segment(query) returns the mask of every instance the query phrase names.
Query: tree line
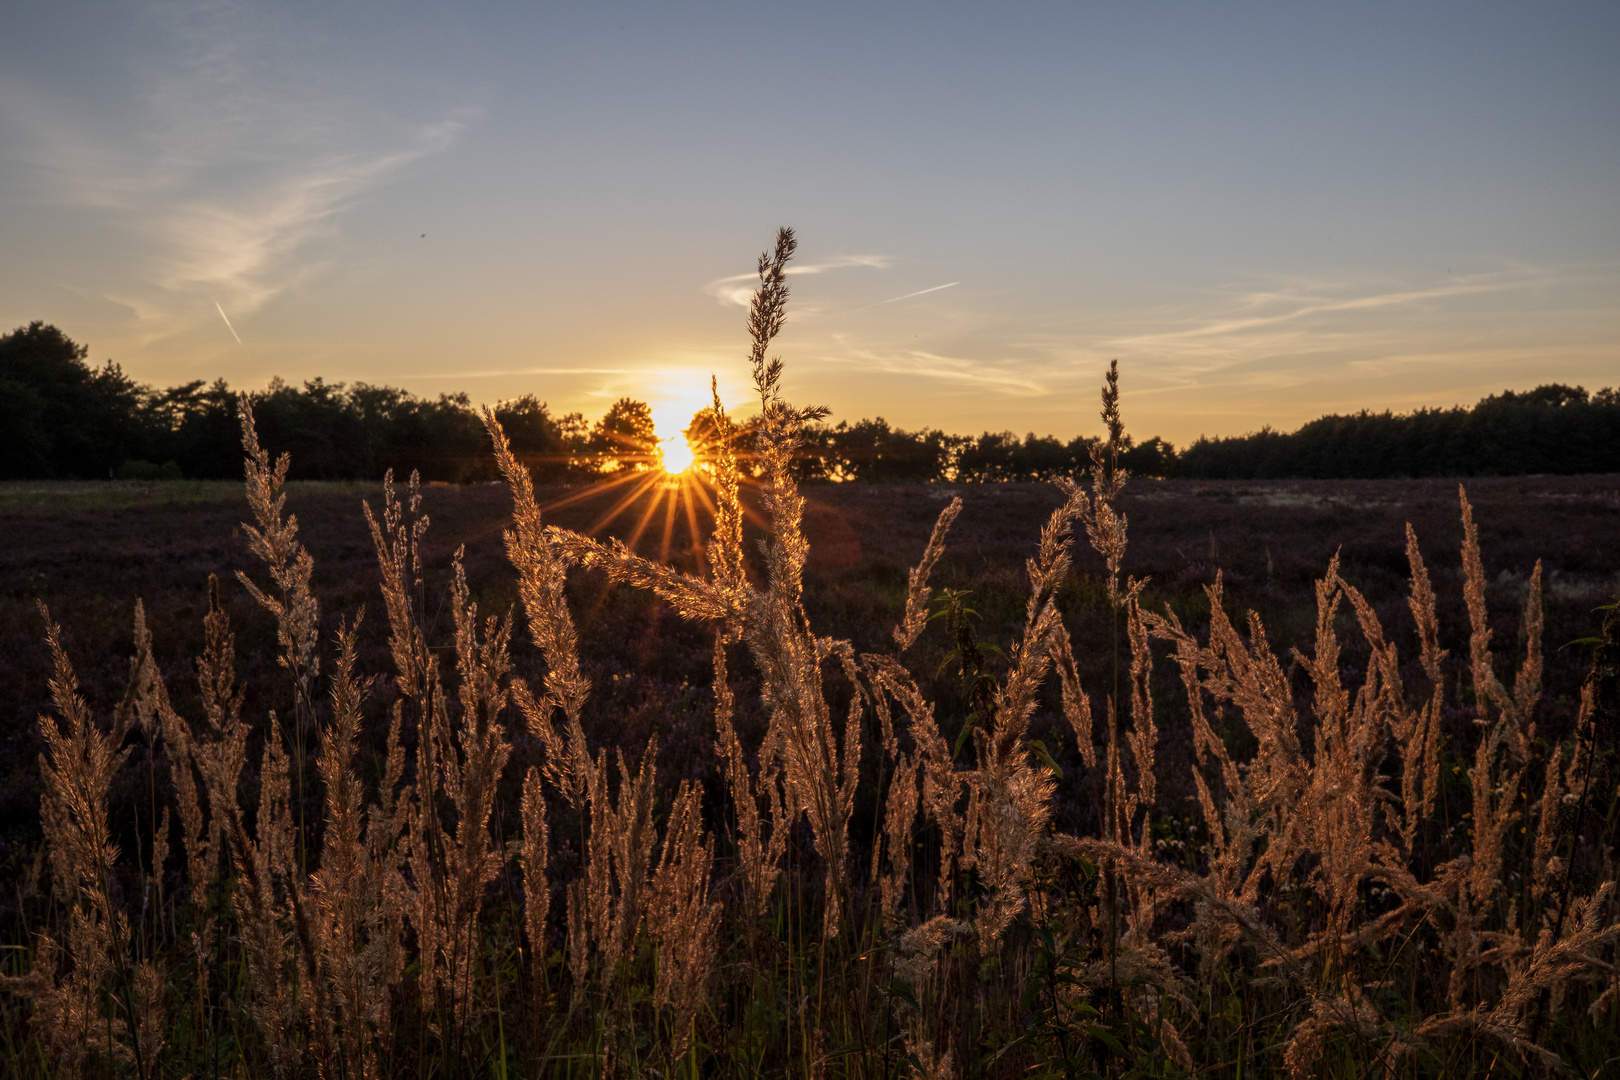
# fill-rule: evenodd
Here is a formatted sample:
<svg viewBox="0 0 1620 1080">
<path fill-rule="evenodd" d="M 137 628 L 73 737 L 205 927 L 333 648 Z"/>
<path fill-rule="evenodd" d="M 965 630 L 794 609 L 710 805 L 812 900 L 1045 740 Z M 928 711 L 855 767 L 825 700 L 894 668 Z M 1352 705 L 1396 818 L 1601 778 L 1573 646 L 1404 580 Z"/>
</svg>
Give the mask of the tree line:
<svg viewBox="0 0 1620 1080">
<path fill-rule="evenodd" d="M 1620 389 L 1606 388 L 1590 394 L 1583 388 L 1547 383 L 1527 392 L 1507 391 L 1484 398 L 1471 408 L 1423 409 L 1403 414 L 1363 411 L 1353 415 L 1326 415 L 1289 434 L 1266 429 L 1245 436 L 1197 440 L 1177 456 L 1176 475 L 1215 479 L 1456 477 L 1487 475 L 1620 473 Z"/>
<path fill-rule="evenodd" d="M 1269 430 L 1232 438 L 1201 439 L 1181 451 L 1158 437 L 1127 445 L 1121 464 L 1139 476 L 1210 478 L 1443 476 L 1530 473 L 1620 472 L 1620 392 L 1545 385 L 1527 393 L 1504 392 L 1465 409 L 1323 417 L 1290 434 Z M 197 381 L 161 390 L 136 382 L 111 360 L 98 369 L 85 362 L 89 351 L 52 326 L 36 322 L 0 337 L 0 478 L 240 479 L 242 464 L 235 391 L 223 380 Z M 387 469 L 432 481 L 481 482 L 496 476 L 478 412 L 465 392 L 426 399 L 394 387 L 326 382 L 318 378 L 295 387 L 277 379 L 251 395 L 261 441 L 275 452 L 291 452 L 294 479 L 379 479 Z M 933 429 L 905 431 L 878 418 L 810 426 L 795 465 L 801 482 L 1012 482 L 1082 475 L 1097 440 L 985 432 L 974 438 Z M 527 395 L 494 407 L 515 451 L 540 482 L 578 483 L 657 464 L 659 446 L 647 404 L 623 397 L 593 424 L 580 413 L 554 414 L 541 399 Z M 700 461 L 721 436 L 706 409 L 695 415 L 685 433 Z M 754 439 L 747 421 L 728 434 L 746 472 Z"/>
</svg>

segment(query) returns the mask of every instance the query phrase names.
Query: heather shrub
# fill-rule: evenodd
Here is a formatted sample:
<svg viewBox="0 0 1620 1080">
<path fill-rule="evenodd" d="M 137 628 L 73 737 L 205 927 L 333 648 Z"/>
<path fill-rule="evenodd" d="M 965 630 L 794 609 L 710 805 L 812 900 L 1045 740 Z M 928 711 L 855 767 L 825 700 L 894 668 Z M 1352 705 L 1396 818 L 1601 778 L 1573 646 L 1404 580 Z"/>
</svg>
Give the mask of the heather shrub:
<svg viewBox="0 0 1620 1080">
<path fill-rule="evenodd" d="M 1465 491 L 1459 588 L 1470 634 L 1460 681 L 1441 646 L 1437 585 L 1410 525 L 1399 565 L 1410 594 L 1398 628 L 1330 560 L 1317 583 L 1308 643 L 1283 653 L 1258 615 L 1231 617 L 1218 571 L 1203 585 L 1207 620 L 1148 603 L 1149 582 L 1130 573 L 1119 371 L 1109 367 L 1085 484 L 1057 476 L 1062 501 L 1033 539 L 1025 601 L 1005 650 L 986 640 L 972 594 L 930 584 L 965 504 L 952 498 L 896 593 L 897 620 L 877 645 L 821 636 L 812 623 L 798 449 L 826 413 L 783 400 L 781 361 L 767 354 L 786 317 L 791 230 L 763 256 L 748 325 L 760 412 L 745 438 L 716 391 L 705 415 L 707 542 L 700 559 L 651 560 L 629 545 L 547 525 L 526 462 L 492 411 L 483 425 L 514 506 L 505 544 L 522 610 L 483 611 L 459 550 L 444 582 L 422 554 L 429 524 L 416 477 L 362 509 L 381 572 L 384 628 L 321 610 L 311 557 L 285 504 L 289 461 L 263 449 L 249 399 L 238 402 L 255 572 L 237 582 L 265 613 L 282 682 L 272 709 L 237 685 L 237 638 L 212 580 L 194 708 L 169 694 L 138 606 L 126 693 L 107 722 L 94 718 L 47 612 L 53 715 L 43 720 L 40 895 L 1 984 L 29 1009 L 5 1034 L 15 1075 L 843 1075 L 848 1076 L 1513 1075 L 1602 1067 L 1616 1044 L 1612 640 L 1580 688 L 1570 740 L 1537 738 L 1544 694 L 1540 565 L 1528 576 L 1512 650 L 1494 645 L 1485 564 Z M 583 721 L 594 687 L 582 662 L 569 576 L 584 570 L 657 598 L 710 641 L 713 677 L 701 720 L 718 775 L 675 775 L 656 735 L 638 753 L 596 744 Z M 154 828 L 135 851 L 119 851 L 108 823 L 109 793 L 133 747 L 144 744 Z M 1069 625 L 1061 602 L 1081 535 L 1106 569 L 1094 584 L 1107 633 Z M 1110 685 L 1082 686 L 1076 642 L 1110 641 Z M 924 634 L 946 635 L 951 695 L 915 663 Z M 364 633 L 386 634 L 390 671 L 357 670 Z M 1186 732 L 1187 775 L 1168 775 L 1160 751 L 1167 731 Z M 757 489 L 765 541 L 745 546 L 743 487 Z M 1060 716 L 1066 746 L 1031 733 L 1041 713 Z M 1085 830 L 1060 827 L 1059 801 L 1084 807 Z M 370 704 L 383 679 L 396 691 L 385 711 Z"/>
</svg>

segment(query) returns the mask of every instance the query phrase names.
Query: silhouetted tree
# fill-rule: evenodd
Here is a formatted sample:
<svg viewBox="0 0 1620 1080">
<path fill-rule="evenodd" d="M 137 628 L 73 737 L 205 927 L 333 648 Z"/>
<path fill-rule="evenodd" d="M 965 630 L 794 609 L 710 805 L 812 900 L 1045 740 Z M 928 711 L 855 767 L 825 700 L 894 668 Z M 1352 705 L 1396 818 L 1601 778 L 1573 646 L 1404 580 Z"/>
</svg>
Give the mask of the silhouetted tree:
<svg viewBox="0 0 1620 1080">
<path fill-rule="evenodd" d="M 965 441 L 956 461 L 957 479 L 973 482 L 1023 482 L 1052 480 L 1060 476 L 1082 477 L 1089 466 L 1090 448 L 1094 440 L 1079 436 L 1065 444 L 1050 436 L 1039 436 L 1029 432 L 1022 440 L 1011 431 L 999 433 L 985 432 L 976 439 Z"/>
<path fill-rule="evenodd" d="M 551 416 L 546 404 L 531 394 L 496 405 L 494 412 L 509 440 L 515 455 L 526 464 L 537 482 L 552 483 L 588 478 L 588 425 L 580 413 L 572 413 L 559 418 Z"/>
<path fill-rule="evenodd" d="M 145 432 L 141 417 L 143 389 L 110 360 L 99 370 L 86 364 L 87 348 L 72 341 L 57 328 L 37 321 L 0 337 L 0 478 L 105 477 L 126 460 L 143 452 Z"/>
<path fill-rule="evenodd" d="M 871 482 L 927 482 L 945 479 L 959 440 L 933 429 L 911 432 L 891 427 L 882 417 L 850 424 L 842 422 L 828 432 L 826 470 L 831 478 Z"/>
<path fill-rule="evenodd" d="M 701 465 L 713 461 L 728 438 L 711 406 L 698 410 L 682 433 L 693 453 L 694 463 Z M 725 427 L 729 434 L 730 448 L 740 472 L 749 476 L 756 475 L 755 441 L 757 430 L 757 417 L 740 421 L 728 416 Z M 814 476 L 800 475 L 796 478 L 800 480 L 818 478 Z"/>
<path fill-rule="evenodd" d="M 1135 476 L 1165 478 L 1175 474 L 1176 452 L 1173 445 L 1155 436 L 1141 443 L 1135 443 L 1127 437 L 1127 446 L 1120 456 L 1120 464 Z M 1077 460 L 1089 462 L 1089 445 L 1082 455 L 1077 455 Z"/>
<path fill-rule="evenodd" d="M 620 471 L 649 468 L 656 460 L 657 433 L 649 406 L 643 402 L 626 397 L 615 402 L 596 424 L 591 435 L 590 448 L 598 457 L 603 471 Z"/>
<path fill-rule="evenodd" d="M 1181 476 L 1242 479 L 1276 477 L 1324 478 L 1603 473 L 1620 471 L 1620 395 L 1610 388 L 1590 394 L 1581 387 L 1548 384 L 1523 393 L 1508 391 L 1482 399 L 1473 408 L 1427 409 L 1399 415 L 1388 412 L 1327 416 L 1309 422 L 1292 434 L 1265 430 L 1240 437 L 1198 440 L 1180 455 L 1176 465 Z"/>
</svg>

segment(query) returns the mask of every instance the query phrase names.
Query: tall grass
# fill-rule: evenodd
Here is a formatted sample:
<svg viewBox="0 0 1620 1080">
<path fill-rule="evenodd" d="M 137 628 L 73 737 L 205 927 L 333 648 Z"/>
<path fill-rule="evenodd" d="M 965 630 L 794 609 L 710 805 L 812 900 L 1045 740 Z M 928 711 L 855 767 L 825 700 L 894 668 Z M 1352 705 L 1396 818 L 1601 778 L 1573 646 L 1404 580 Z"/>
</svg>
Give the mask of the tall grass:
<svg viewBox="0 0 1620 1080">
<path fill-rule="evenodd" d="M 1540 566 L 1529 580 L 1514 663 L 1493 647 L 1484 565 L 1466 493 L 1459 491 L 1469 643 L 1467 678 L 1447 686 L 1433 584 L 1413 531 L 1405 536 L 1418 667 L 1333 559 L 1317 585 L 1314 642 L 1280 655 L 1257 616 L 1234 623 L 1214 582 L 1207 629 L 1143 606 L 1145 582 L 1129 575 L 1118 369 L 1109 367 L 1101 401 L 1109 438 L 1037 536 L 1022 627 L 1001 666 L 987 664 L 962 593 L 934 595 L 929 580 L 964 504 L 949 502 L 909 578 L 888 653 L 817 635 L 802 599 L 807 548 L 792 461 L 802 431 L 825 411 L 789 405 L 770 345 L 785 321 L 792 232 L 762 256 L 748 323 L 768 540 L 746 551 L 732 421 L 715 392 L 714 526 L 700 568 L 690 573 L 544 523 L 531 481 L 491 412 L 484 419 L 514 504 L 506 543 L 541 681 L 514 675 L 514 613 L 481 614 L 457 553 L 443 595 L 430 586 L 418 485 L 363 509 L 378 556 L 397 696 L 380 747 L 364 740 L 371 677 L 355 671 L 361 618 L 341 618 L 326 642 L 310 557 L 285 506 L 286 458 L 271 462 L 241 401 L 251 544 L 268 582 L 240 581 L 275 622 L 289 715 L 250 704 L 235 684 L 235 641 L 213 583 L 198 671 L 201 714 L 183 717 L 169 698 L 138 608 L 128 690 L 108 723 L 93 719 L 57 629 L 45 615 L 54 671 L 41 770 L 50 898 L 2 986 L 32 1003 L 27 1028 L 10 1033 L 7 1075 L 454 1076 L 1375 1076 L 1511 1075 L 1606 1068 L 1619 1045 L 1613 852 L 1585 837 L 1593 812 L 1614 814 L 1590 680 L 1570 747 L 1535 739 L 1542 678 Z M 713 738 L 723 784 L 659 784 L 656 740 L 634 761 L 591 745 L 581 718 L 588 695 L 566 583 L 579 566 L 657 595 L 713 634 Z M 1117 674 L 1103 693 L 1081 685 L 1059 597 L 1080 532 L 1103 560 Z M 148 778 L 158 827 L 140 851 L 119 852 L 107 822 L 108 793 L 134 739 L 160 750 L 170 770 Z M 941 718 L 906 657 L 935 620 L 954 634 L 967 714 Z M 1175 710 L 1190 729 L 1194 812 L 1160 804 L 1160 725 Z M 756 672 L 769 726 L 749 745 L 733 722 L 735 666 Z M 1030 737 L 1031 717 L 1054 699 L 1076 741 L 1072 757 Z M 1092 835 L 1059 833 L 1052 808 L 1060 787 L 1095 810 Z M 1468 746 L 1443 741 L 1445 710 L 1466 709 L 1476 733 Z M 507 768 L 516 738 L 534 739 L 544 757 L 519 778 Z M 114 863 L 134 860 L 142 895 L 114 895 Z M 1178 675 L 1182 701 L 1154 701 L 1155 665 Z M 1366 648 L 1364 671 L 1343 662 L 1348 636 Z"/>
</svg>

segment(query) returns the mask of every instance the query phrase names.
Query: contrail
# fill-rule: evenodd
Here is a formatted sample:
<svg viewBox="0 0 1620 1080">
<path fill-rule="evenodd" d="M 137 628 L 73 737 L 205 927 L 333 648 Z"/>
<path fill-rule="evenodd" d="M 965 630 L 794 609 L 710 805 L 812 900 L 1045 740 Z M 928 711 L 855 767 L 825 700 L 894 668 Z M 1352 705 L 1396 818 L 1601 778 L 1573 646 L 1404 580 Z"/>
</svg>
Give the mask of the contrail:
<svg viewBox="0 0 1620 1080">
<path fill-rule="evenodd" d="M 243 343 L 237 334 L 221 306 L 215 301 L 216 308 L 230 331 L 240 347 Z"/>
<path fill-rule="evenodd" d="M 918 291 L 860 307 L 853 311 L 865 310 L 871 307 L 881 306 L 959 285 L 960 281 L 945 284 Z"/>
</svg>

